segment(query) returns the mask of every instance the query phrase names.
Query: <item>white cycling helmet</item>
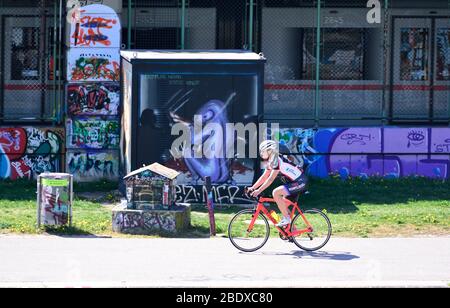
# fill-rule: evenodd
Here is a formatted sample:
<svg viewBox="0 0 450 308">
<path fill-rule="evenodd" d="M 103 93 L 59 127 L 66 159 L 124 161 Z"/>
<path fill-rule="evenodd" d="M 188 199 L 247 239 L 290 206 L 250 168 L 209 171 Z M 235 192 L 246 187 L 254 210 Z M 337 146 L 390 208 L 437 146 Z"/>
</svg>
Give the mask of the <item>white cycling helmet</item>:
<svg viewBox="0 0 450 308">
<path fill-rule="evenodd" d="M 260 143 L 259 149 L 260 153 L 262 151 L 272 150 L 273 153 L 278 153 L 278 145 L 276 141 L 270 140 L 266 140 Z"/>
</svg>

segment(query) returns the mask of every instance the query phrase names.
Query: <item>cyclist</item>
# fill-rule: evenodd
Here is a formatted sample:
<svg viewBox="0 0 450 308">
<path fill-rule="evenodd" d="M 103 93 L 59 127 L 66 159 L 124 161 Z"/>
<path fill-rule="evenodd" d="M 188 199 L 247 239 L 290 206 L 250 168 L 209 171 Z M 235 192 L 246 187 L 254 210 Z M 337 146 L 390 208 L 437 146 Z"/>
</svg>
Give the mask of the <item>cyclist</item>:
<svg viewBox="0 0 450 308">
<path fill-rule="evenodd" d="M 283 227 L 291 223 L 291 220 L 285 198 L 302 192 L 306 190 L 307 179 L 301 167 L 292 164 L 285 156 L 279 154 L 278 147 L 278 143 L 272 140 L 264 140 L 259 147 L 260 155 L 266 166 L 264 172 L 261 176 L 248 190 L 254 198 L 259 195 L 266 189 L 271 186 L 276 186 L 271 193 L 283 216 L 282 220 L 276 225 L 279 227 Z"/>
</svg>

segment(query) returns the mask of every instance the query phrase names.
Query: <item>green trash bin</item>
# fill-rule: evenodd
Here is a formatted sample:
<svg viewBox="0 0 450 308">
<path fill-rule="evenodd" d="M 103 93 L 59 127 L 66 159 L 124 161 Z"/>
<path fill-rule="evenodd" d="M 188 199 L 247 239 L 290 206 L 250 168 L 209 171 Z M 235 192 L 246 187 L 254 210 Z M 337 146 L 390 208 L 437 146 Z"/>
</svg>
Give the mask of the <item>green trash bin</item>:
<svg viewBox="0 0 450 308">
<path fill-rule="evenodd" d="M 61 173 L 43 173 L 38 176 L 37 185 L 37 225 L 38 229 L 42 225 L 49 226 L 72 225 L 72 214 L 73 192 L 73 177 L 71 174 Z"/>
</svg>

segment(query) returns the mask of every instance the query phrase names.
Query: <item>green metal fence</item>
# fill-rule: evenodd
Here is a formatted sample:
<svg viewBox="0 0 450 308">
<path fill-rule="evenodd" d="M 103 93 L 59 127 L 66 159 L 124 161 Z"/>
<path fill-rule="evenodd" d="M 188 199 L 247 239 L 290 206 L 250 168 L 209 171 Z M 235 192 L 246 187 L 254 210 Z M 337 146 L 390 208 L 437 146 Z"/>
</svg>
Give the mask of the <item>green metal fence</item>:
<svg viewBox="0 0 450 308">
<path fill-rule="evenodd" d="M 63 42 L 63 16 L 65 1 L 61 0 L 13 1 L 4 0 L 0 2 L 1 31 L 0 36 L 2 48 L 0 50 L 0 123 L 7 125 L 18 122 L 37 123 L 60 123 L 62 119 L 63 103 Z"/>
<path fill-rule="evenodd" d="M 245 0 L 211 1 L 203 0 L 162 1 L 136 0 L 133 19 L 138 32 L 146 28 L 139 22 L 143 7 L 155 9 L 155 20 L 166 20 L 166 29 L 152 30 L 144 40 L 138 39 L 132 40 L 131 48 L 221 49 L 246 49 L 264 53 L 267 58 L 265 88 L 265 119 L 287 123 L 301 121 L 306 125 L 351 124 L 408 124 L 447 125 L 450 120 L 449 46 L 450 12 L 450 1 L 356 0 L 286 0 Z"/>
<path fill-rule="evenodd" d="M 446 125 L 450 124 L 450 0 L 248 0 L 122 0 L 123 45 L 133 49 L 245 49 L 263 53 L 266 57 L 264 116 L 266 120 L 289 124 L 294 123 L 306 126 L 402 124 Z M 60 122 L 63 112 L 64 28 L 65 0 L 39 0 L 35 1 L 1 0 L 0 4 L 1 28 L 1 56 L 0 117 L 3 122 L 15 120 Z"/>
</svg>

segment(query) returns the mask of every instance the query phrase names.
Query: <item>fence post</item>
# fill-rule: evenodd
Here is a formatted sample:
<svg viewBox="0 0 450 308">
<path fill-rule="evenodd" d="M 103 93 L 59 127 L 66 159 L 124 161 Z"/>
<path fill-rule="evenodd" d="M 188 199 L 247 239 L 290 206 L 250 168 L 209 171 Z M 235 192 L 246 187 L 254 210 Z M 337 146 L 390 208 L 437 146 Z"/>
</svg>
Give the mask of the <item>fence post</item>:
<svg viewBox="0 0 450 308">
<path fill-rule="evenodd" d="M 58 40 L 59 44 L 58 44 L 58 80 L 57 84 L 59 101 L 58 108 L 58 119 L 57 121 L 59 125 L 62 121 L 65 114 L 65 105 L 63 101 L 64 99 L 64 89 L 62 85 L 63 81 L 62 67 L 62 54 L 63 48 L 64 43 L 62 42 L 63 20 L 64 13 L 63 8 L 63 0 L 59 0 L 59 21 Z"/>
<path fill-rule="evenodd" d="M 57 120 L 57 111 L 59 104 L 59 91 L 57 90 L 56 83 L 56 72 L 57 50 L 57 43 L 58 45 L 57 36 L 57 21 L 58 23 L 57 17 L 58 13 L 57 5 L 58 5 L 57 1 L 55 1 L 53 7 L 53 41 L 51 42 L 53 45 L 52 57 L 53 61 L 52 71 L 51 73 L 53 77 L 53 83 L 52 81 L 53 87 L 52 86 L 53 92 L 53 100 L 54 100 L 52 116 L 54 125 Z"/>
<path fill-rule="evenodd" d="M 37 195 L 37 228 L 40 228 L 41 224 L 41 207 L 40 209 L 41 203 L 41 175 L 38 175 L 37 180 L 37 189 L 36 193 Z"/>
<path fill-rule="evenodd" d="M 181 49 L 184 50 L 185 48 L 185 22 L 186 4 L 186 0 L 182 0 L 181 17 Z"/>
<path fill-rule="evenodd" d="M 253 51 L 253 21 L 254 15 L 253 17 L 254 11 L 254 0 L 250 0 L 249 11 L 249 28 L 248 32 L 249 40 L 249 50 L 252 51 Z"/>
<path fill-rule="evenodd" d="M 41 107 L 40 120 L 42 121 L 46 116 L 45 111 L 45 107 L 47 78 L 46 74 L 48 71 L 48 67 L 46 67 L 46 60 L 47 52 L 46 37 L 47 33 L 46 28 L 47 23 L 46 12 L 46 0 L 40 0 L 39 5 L 39 16 L 40 20 L 39 31 L 39 69 L 40 93 Z"/>
<path fill-rule="evenodd" d="M 450 128 L 450 92 L 446 92 L 448 93 L 447 97 L 448 96 L 447 100 L 448 100 L 447 110 L 448 120 L 448 125 Z M 448 0 L 448 8 L 446 9 L 450 10 L 450 0 Z"/>
<path fill-rule="evenodd" d="M 314 119 L 315 127 L 318 127 L 319 117 L 320 91 L 320 52 L 321 30 L 321 0 L 317 0 L 317 16 L 316 39 L 316 59 L 315 80 L 316 84 L 315 89 L 314 114 Z"/>
<path fill-rule="evenodd" d="M 207 204 L 208 214 L 209 214 L 210 230 L 210 236 L 215 236 L 216 234 L 216 229 L 214 211 L 214 202 L 212 194 L 212 184 L 210 176 L 206 176 L 204 180 L 205 180 L 205 189 L 206 187 L 205 196 L 205 200 Z"/>
<path fill-rule="evenodd" d="M 128 32 L 127 43 L 128 49 L 131 49 L 131 43 L 132 25 L 131 21 L 132 11 L 132 0 L 128 0 L 127 15 L 127 34 Z"/>
<path fill-rule="evenodd" d="M 384 0 L 384 13 L 383 22 L 384 22 L 383 29 L 383 79 L 382 102 L 382 126 L 385 126 L 387 123 L 387 113 L 386 111 L 387 107 L 387 103 L 386 99 L 388 83 L 387 81 L 389 77 L 388 76 L 388 71 L 387 67 L 388 63 L 387 58 L 388 57 L 387 50 L 388 39 L 389 17 L 388 12 L 389 0 Z"/>
</svg>

